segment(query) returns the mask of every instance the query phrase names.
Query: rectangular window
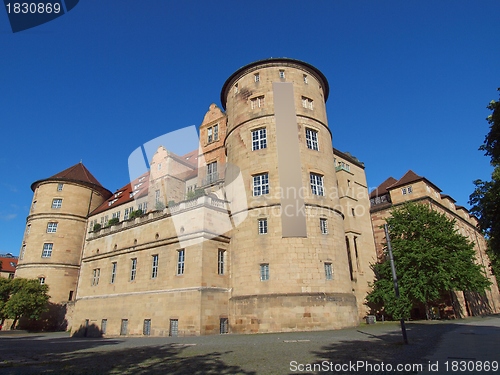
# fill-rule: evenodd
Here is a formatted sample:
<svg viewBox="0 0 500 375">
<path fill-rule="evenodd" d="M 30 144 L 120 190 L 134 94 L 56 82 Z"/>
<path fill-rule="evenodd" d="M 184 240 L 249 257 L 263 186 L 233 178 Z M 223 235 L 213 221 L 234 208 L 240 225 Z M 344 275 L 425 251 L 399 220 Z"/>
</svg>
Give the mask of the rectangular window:
<svg viewBox="0 0 500 375">
<path fill-rule="evenodd" d="M 160 190 L 156 190 L 155 193 L 155 203 L 159 203 L 160 201 Z"/>
<path fill-rule="evenodd" d="M 219 249 L 218 252 L 218 273 L 219 275 L 223 275 L 224 273 L 224 268 L 225 254 L 225 250 L 221 249 Z"/>
<path fill-rule="evenodd" d="M 260 265 L 260 280 L 263 281 L 269 280 L 269 264 L 267 263 Z"/>
<path fill-rule="evenodd" d="M 45 277 L 39 277 L 39 281 L 40 285 L 44 285 L 45 283 Z"/>
<path fill-rule="evenodd" d="M 305 73 L 303 76 L 303 80 L 306 85 L 308 82 L 308 77 Z"/>
<path fill-rule="evenodd" d="M 52 208 L 57 209 L 62 207 L 62 199 L 53 199 L 52 204 Z"/>
<path fill-rule="evenodd" d="M 320 225 L 321 233 L 324 234 L 328 234 L 328 223 L 326 218 L 320 218 Z"/>
<path fill-rule="evenodd" d="M 122 319 L 121 322 L 120 335 L 127 335 L 128 327 L 128 319 Z"/>
<path fill-rule="evenodd" d="M 400 189 L 402 190 L 402 195 L 406 195 L 407 193 L 407 189 L 405 188 Z"/>
<path fill-rule="evenodd" d="M 212 128 L 211 127 L 207 129 L 207 136 L 208 134 L 207 141 L 209 143 L 211 143 L 213 140 Z"/>
<path fill-rule="evenodd" d="M 98 285 L 100 276 L 100 268 L 95 268 L 97 269 L 93 269 L 93 275 L 91 285 L 94 286 Z"/>
<path fill-rule="evenodd" d="M 238 84 L 237 82 L 234 87 L 234 93 L 237 94 L 238 94 L 239 91 Z"/>
<path fill-rule="evenodd" d="M 56 233 L 57 229 L 58 223 L 54 222 L 49 222 L 47 226 L 47 233 Z"/>
<path fill-rule="evenodd" d="M 112 265 L 111 275 L 111 279 L 110 283 L 113 285 L 116 279 L 117 266 L 117 262 L 113 262 Z"/>
<path fill-rule="evenodd" d="M 279 75 L 280 79 L 285 79 L 285 71 L 283 70 L 279 70 Z"/>
<path fill-rule="evenodd" d="M 151 278 L 156 278 L 158 274 L 158 269 L 159 257 L 157 254 L 152 256 L 152 273 Z"/>
<path fill-rule="evenodd" d="M 318 136 L 318 132 L 312 129 L 306 128 L 306 144 L 308 149 L 319 151 Z"/>
<path fill-rule="evenodd" d="M 30 234 L 31 226 L 31 224 L 29 224 L 27 225 L 26 234 L 29 235 Z"/>
<path fill-rule="evenodd" d="M 261 174 L 253 176 L 253 196 L 258 196 L 266 194 L 270 193 L 269 192 L 269 180 L 268 173 L 263 173 L 265 174 Z"/>
<path fill-rule="evenodd" d="M 324 195 L 323 182 L 323 176 L 318 174 L 312 173 L 310 173 L 310 182 L 312 193 L 315 195 L 323 196 Z"/>
<path fill-rule="evenodd" d="M 267 146 L 267 139 L 266 128 L 262 128 L 260 129 L 254 130 L 251 132 L 252 138 L 252 151 L 266 148 Z"/>
<path fill-rule="evenodd" d="M 177 260 L 177 275 L 183 275 L 185 270 L 185 250 L 183 249 L 181 249 L 176 252 L 178 253 Z"/>
<path fill-rule="evenodd" d="M 173 336 L 174 337 L 178 336 L 178 319 L 170 319 L 169 336 Z"/>
<path fill-rule="evenodd" d="M 219 135 L 218 124 L 217 124 L 215 125 L 214 125 L 213 129 L 213 133 L 214 141 L 217 141 L 219 137 Z"/>
<path fill-rule="evenodd" d="M 257 73 L 255 74 L 254 75 L 254 81 L 256 82 L 260 82 L 260 75 L 261 74 Z"/>
<path fill-rule="evenodd" d="M 51 255 L 53 248 L 53 243 L 45 243 L 43 246 L 42 257 L 45 258 L 51 257 Z"/>
<path fill-rule="evenodd" d="M 216 181 L 217 181 L 218 177 L 217 168 L 217 161 L 207 164 L 207 184 L 210 184 Z"/>
<path fill-rule="evenodd" d="M 126 208 L 124 214 L 124 220 L 128 220 L 129 216 L 129 208 Z"/>
<path fill-rule="evenodd" d="M 151 319 L 145 319 L 143 325 L 143 335 L 149 336 L 151 333 Z"/>
<path fill-rule="evenodd" d="M 264 96 L 261 96 L 257 97 L 250 99 L 251 105 L 251 109 L 260 108 L 264 107 L 265 102 L 264 100 Z"/>
<path fill-rule="evenodd" d="M 22 260 L 23 260 L 25 253 L 26 249 L 26 245 L 23 245 L 21 251 L 19 259 Z"/>
<path fill-rule="evenodd" d="M 57 191 L 62 191 L 63 189 L 64 184 L 63 183 L 59 183 L 57 189 Z"/>
<path fill-rule="evenodd" d="M 132 260 L 131 258 L 131 268 L 130 281 L 134 281 L 136 277 L 137 265 L 137 258 L 133 258 Z"/>
<path fill-rule="evenodd" d="M 258 233 L 261 234 L 267 234 L 268 232 L 268 227 L 267 218 L 263 218 L 265 219 L 258 219 Z"/>
<path fill-rule="evenodd" d="M 309 98 L 305 97 L 302 97 L 302 104 L 303 108 L 307 108 L 312 110 L 313 108 L 313 100 Z"/>
<path fill-rule="evenodd" d="M 325 274 L 326 280 L 332 280 L 333 278 L 332 264 L 330 263 L 324 263 L 325 270 Z"/>
<path fill-rule="evenodd" d="M 101 324 L 101 332 L 102 334 L 106 334 L 107 324 L 107 319 L 102 319 Z"/>
<path fill-rule="evenodd" d="M 407 189 L 408 194 L 411 194 L 413 190 L 412 191 L 412 186 L 408 186 Z"/>
<path fill-rule="evenodd" d="M 35 210 L 37 201 L 34 201 L 31 208 L 33 210 Z"/>
<path fill-rule="evenodd" d="M 220 318 L 220 334 L 227 334 L 228 332 L 228 318 Z"/>
</svg>

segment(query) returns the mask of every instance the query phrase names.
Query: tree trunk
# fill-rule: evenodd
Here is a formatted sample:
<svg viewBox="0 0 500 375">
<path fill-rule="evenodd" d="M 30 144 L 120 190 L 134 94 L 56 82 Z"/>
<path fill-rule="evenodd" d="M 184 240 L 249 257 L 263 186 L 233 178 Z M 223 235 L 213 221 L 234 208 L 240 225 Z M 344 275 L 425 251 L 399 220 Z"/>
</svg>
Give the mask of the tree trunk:
<svg viewBox="0 0 500 375">
<path fill-rule="evenodd" d="M 425 308 L 426 320 L 430 320 L 430 314 L 429 307 L 427 303 L 425 303 Z"/>
<path fill-rule="evenodd" d="M 10 328 L 10 330 L 14 330 L 16 325 L 19 318 L 20 317 L 16 317 L 13 322 Z"/>
</svg>

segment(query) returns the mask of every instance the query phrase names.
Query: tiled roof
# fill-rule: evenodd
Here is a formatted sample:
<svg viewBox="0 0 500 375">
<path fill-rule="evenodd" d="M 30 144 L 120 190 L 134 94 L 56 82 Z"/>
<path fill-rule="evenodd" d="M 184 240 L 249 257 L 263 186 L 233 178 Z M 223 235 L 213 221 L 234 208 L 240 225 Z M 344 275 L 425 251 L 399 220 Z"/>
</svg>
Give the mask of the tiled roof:
<svg viewBox="0 0 500 375">
<path fill-rule="evenodd" d="M 394 184 L 389 187 L 388 186 L 388 190 L 391 190 L 395 188 L 413 183 L 424 180 L 425 182 L 433 187 L 439 192 L 443 191 L 440 189 L 435 185 L 424 177 L 418 175 L 414 172 L 412 170 L 408 170 L 404 176 Z"/>
<path fill-rule="evenodd" d="M 58 181 L 68 181 L 77 182 L 82 184 L 93 188 L 97 190 L 104 196 L 108 196 L 111 192 L 103 187 L 99 182 L 81 162 L 80 162 L 58 173 L 47 179 L 38 180 L 31 185 L 31 189 L 34 191 L 40 182 L 52 180 Z"/>
<path fill-rule="evenodd" d="M 148 194 L 149 184 L 149 178 L 150 172 L 148 171 L 130 183 L 119 189 L 114 193 L 104 202 L 91 213 L 90 216 L 109 210 L 121 205 L 135 200 L 136 199 L 146 196 Z"/>
<path fill-rule="evenodd" d="M 397 182 L 396 178 L 390 177 L 383 182 L 375 189 L 370 193 L 370 198 L 374 198 L 378 196 L 382 196 L 388 192 L 388 187 L 389 187 Z"/>
<path fill-rule="evenodd" d="M 0 257 L 1 265 L 1 271 L 3 272 L 7 272 L 14 273 L 18 262 L 18 259 L 13 257 Z"/>
</svg>

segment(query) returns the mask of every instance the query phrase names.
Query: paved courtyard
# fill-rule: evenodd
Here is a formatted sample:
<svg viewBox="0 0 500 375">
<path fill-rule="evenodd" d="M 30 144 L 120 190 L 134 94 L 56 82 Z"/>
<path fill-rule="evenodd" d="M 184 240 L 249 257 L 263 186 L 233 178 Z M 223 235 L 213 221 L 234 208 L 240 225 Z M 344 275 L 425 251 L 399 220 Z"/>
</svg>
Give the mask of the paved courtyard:
<svg viewBox="0 0 500 375">
<path fill-rule="evenodd" d="M 393 322 L 380 323 L 335 331 L 308 332 L 244 335 L 229 335 L 194 337 L 152 337 L 72 338 L 66 333 L 50 333 L 0 332 L 0 374 L 264 374 L 325 373 L 370 374 L 401 373 L 452 373 L 452 361 L 464 361 L 476 370 L 478 361 L 487 362 L 500 361 L 500 315 L 454 321 L 415 322 L 407 323 L 409 345 L 403 345 L 399 325 Z M 455 373 L 482 373 L 477 371 L 456 371 Z M 500 373 L 492 368 L 487 373 Z"/>
</svg>

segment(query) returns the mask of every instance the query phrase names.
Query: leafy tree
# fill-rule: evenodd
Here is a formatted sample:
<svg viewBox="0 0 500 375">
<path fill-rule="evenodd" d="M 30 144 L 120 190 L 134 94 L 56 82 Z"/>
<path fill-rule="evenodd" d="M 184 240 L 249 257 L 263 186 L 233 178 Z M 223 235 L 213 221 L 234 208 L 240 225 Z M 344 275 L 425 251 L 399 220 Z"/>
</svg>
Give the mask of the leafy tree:
<svg viewBox="0 0 500 375">
<path fill-rule="evenodd" d="M 439 302 L 443 294 L 453 290 L 470 291 L 484 293 L 485 289 L 491 284 L 484 274 L 483 267 L 475 263 L 474 244 L 455 230 L 455 221 L 448 219 L 445 215 L 433 210 L 426 205 L 411 202 L 393 209 L 390 217 L 386 220 L 390 230 L 392 248 L 398 279 L 400 298 L 396 299 L 393 284 L 389 258 L 378 264 L 373 265 L 376 277 L 371 293 L 367 297 L 368 302 L 375 303 L 382 303 L 387 313 L 396 319 L 409 318 L 412 307 L 416 304 L 423 303 L 426 307 L 426 313 L 429 318 L 429 305 L 434 302 Z"/>
<path fill-rule="evenodd" d="M 493 113 L 486 118 L 490 126 L 490 132 L 486 135 L 484 143 L 479 149 L 485 151 L 485 155 L 491 158 L 490 162 L 494 168 L 491 181 L 486 181 L 478 180 L 474 181 L 475 189 L 468 199 L 471 206 L 471 213 L 478 217 L 480 227 L 488 238 L 489 249 L 488 253 L 491 259 L 494 273 L 498 276 L 500 275 L 500 222 L 498 219 L 500 216 L 500 101 L 494 101 L 492 100 L 487 107 Z"/>
<path fill-rule="evenodd" d="M 10 296 L 8 300 L 4 305 L 2 311 L 5 316 L 6 317 L 14 320 L 10 329 L 14 329 L 18 321 L 22 317 L 33 319 L 38 319 L 43 312 L 47 311 L 47 303 L 50 297 L 47 293 L 48 289 L 48 285 L 41 285 L 37 279 L 13 278 L 15 279 L 9 280 L 10 288 Z"/>
<path fill-rule="evenodd" d="M 6 316 L 4 312 L 3 311 L 4 307 L 10 296 L 10 292 L 11 288 L 10 287 L 11 283 L 9 282 L 12 280 L 5 278 L 1 278 L 0 276 L 0 325 L 3 326 Z"/>
</svg>

